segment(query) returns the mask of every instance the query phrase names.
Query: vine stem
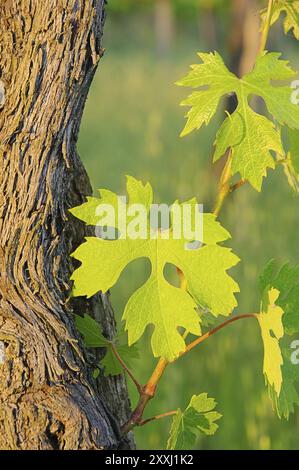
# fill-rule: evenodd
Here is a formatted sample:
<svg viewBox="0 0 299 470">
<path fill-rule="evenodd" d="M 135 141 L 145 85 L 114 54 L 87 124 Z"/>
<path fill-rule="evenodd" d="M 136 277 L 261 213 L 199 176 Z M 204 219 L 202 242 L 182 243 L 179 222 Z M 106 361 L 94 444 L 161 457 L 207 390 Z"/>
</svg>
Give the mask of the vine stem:
<svg viewBox="0 0 299 470">
<path fill-rule="evenodd" d="M 233 183 L 230 187 L 230 192 L 233 192 L 241 187 L 245 184 L 246 184 L 246 180 L 244 179 L 242 179 L 240 180 L 234 184 Z"/>
<path fill-rule="evenodd" d="M 150 378 L 147 383 L 143 388 L 137 405 L 129 421 L 122 426 L 121 430 L 123 434 L 127 434 L 130 431 L 136 426 L 142 425 L 140 423 L 145 422 L 142 419 L 144 411 L 148 403 L 155 395 L 157 386 L 165 370 L 169 363 L 166 359 L 160 358 Z"/>
<path fill-rule="evenodd" d="M 140 395 L 142 392 L 143 388 L 139 382 L 137 380 L 131 371 L 126 365 L 119 354 L 114 344 L 112 343 L 110 343 L 110 348 L 111 346 L 112 351 L 117 359 L 124 370 L 128 375 L 131 379 L 135 385 Z"/>
<path fill-rule="evenodd" d="M 138 422 L 138 426 L 144 426 L 146 424 L 155 420 L 157 420 L 177 414 L 177 411 L 175 410 L 173 411 L 171 411 L 158 415 L 152 417 L 144 420 L 139 423 Z"/>
<path fill-rule="evenodd" d="M 170 364 L 167 360 L 160 358 L 152 375 L 143 389 L 138 403 L 130 419 L 122 428 L 122 433 L 126 434 L 136 426 L 139 426 L 155 419 L 159 419 L 154 417 L 147 420 L 142 420 L 143 413 L 148 403 L 155 395 L 158 384 L 168 365 Z M 256 318 L 257 314 L 250 313 L 233 317 L 213 329 L 195 340 L 185 347 L 186 348 L 174 362 L 189 352 L 201 343 L 225 327 L 239 320 L 250 318 Z M 157 415 L 161 417 L 167 416 L 169 414 Z M 170 413 L 174 415 L 174 412 Z"/>
<path fill-rule="evenodd" d="M 230 185 L 230 181 L 232 177 L 231 164 L 232 166 L 232 150 L 230 150 L 228 155 L 227 160 L 222 173 L 219 184 L 219 188 L 217 196 L 216 201 L 215 207 L 213 213 L 214 215 L 218 216 L 222 208 L 224 202 L 230 191 L 231 186 Z"/>
<path fill-rule="evenodd" d="M 261 42 L 259 51 L 259 55 L 263 53 L 266 47 L 270 29 L 273 10 L 274 4 L 275 4 L 275 0 L 269 0 L 268 5 L 266 20 L 265 25 L 262 32 Z"/>
<path fill-rule="evenodd" d="M 203 335 L 198 338 L 192 342 L 188 345 L 187 344 L 186 350 L 182 353 L 180 357 L 181 357 L 189 352 L 193 349 L 198 345 L 206 340 L 222 329 L 231 324 L 235 322 L 243 319 L 252 318 L 256 318 L 258 314 L 250 313 L 248 314 L 238 315 L 229 319 Z"/>
</svg>

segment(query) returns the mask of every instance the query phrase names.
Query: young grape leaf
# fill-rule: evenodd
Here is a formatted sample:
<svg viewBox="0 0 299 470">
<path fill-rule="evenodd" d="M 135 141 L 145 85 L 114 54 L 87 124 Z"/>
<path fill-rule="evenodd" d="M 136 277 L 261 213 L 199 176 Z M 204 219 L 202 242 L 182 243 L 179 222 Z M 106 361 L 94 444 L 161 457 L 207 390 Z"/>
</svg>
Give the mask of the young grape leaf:
<svg viewBox="0 0 299 470">
<path fill-rule="evenodd" d="M 75 323 L 78 330 L 82 335 L 84 339 L 84 344 L 88 347 L 92 348 L 103 347 L 107 347 L 109 344 L 109 340 L 103 336 L 98 322 L 89 315 L 85 314 L 84 317 L 78 316 L 80 315 L 75 315 Z"/>
<path fill-rule="evenodd" d="M 98 378 L 100 374 L 100 370 L 99 368 L 95 368 L 93 371 L 93 375 L 92 373 L 94 379 L 97 379 Z"/>
<path fill-rule="evenodd" d="M 122 374 L 123 370 L 120 364 L 112 350 L 111 345 L 111 341 L 104 337 L 102 333 L 101 328 L 97 321 L 85 313 L 84 317 L 75 314 L 75 323 L 79 332 L 81 333 L 84 339 L 84 344 L 88 347 L 95 348 L 99 347 L 107 349 L 104 357 L 101 361 L 101 364 L 104 369 L 104 376 L 113 375 L 111 376 Z M 122 335 L 121 331 L 113 341 L 114 346 L 122 359 L 126 365 L 130 366 L 132 360 L 139 358 L 139 353 L 136 345 L 130 347 L 126 344 L 119 344 L 119 339 Z M 94 376 L 95 378 L 99 375 L 99 370 L 95 369 Z"/>
<path fill-rule="evenodd" d="M 269 394 L 275 409 L 279 417 L 289 418 L 290 413 L 294 412 L 294 406 L 299 404 L 299 399 L 298 386 L 296 389 L 296 382 L 299 386 L 299 366 L 292 363 L 291 358 L 292 351 L 290 346 L 292 341 L 291 335 L 299 333 L 299 266 L 292 266 L 289 264 L 284 264 L 281 268 L 276 260 L 272 260 L 267 266 L 260 278 L 260 288 L 263 299 L 272 291 L 279 292 L 279 296 L 275 301 L 276 308 L 280 308 L 284 312 L 282 316 L 282 324 L 284 332 L 284 336 L 280 342 L 281 344 L 283 364 L 281 368 L 281 376 L 282 380 L 280 392 L 274 384 L 268 383 Z M 279 329 L 282 329 L 280 324 Z"/>
<path fill-rule="evenodd" d="M 230 148 L 232 152 L 232 174 L 239 172 L 242 178 L 247 180 L 260 192 L 263 179 L 267 172 L 267 168 L 274 168 L 275 166 L 271 151 L 283 154 L 280 132 L 276 129 L 273 122 L 253 111 L 249 104 L 249 96 L 256 95 L 262 97 L 269 111 L 278 123 L 293 128 L 299 129 L 299 107 L 292 103 L 291 97 L 292 91 L 291 87 L 272 83 L 291 79 L 296 74 L 288 65 L 287 61 L 280 60 L 280 53 L 265 53 L 259 56 L 253 70 L 240 79 L 228 70 L 219 54 L 215 53 L 198 53 L 202 63 L 190 66 L 192 70 L 177 84 L 181 86 L 200 88 L 200 90 L 192 93 L 181 105 L 186 106 L 192 106 L 187 115 L 187 123 L 181 135 L 186 135 L 195 129 L 201 128 L 203 124 L 207 125 L 215 114 L 221 98 L 232 93 L 237 94 L 238 106 L 234 113 L 228 116 L 219 130 L 216 136 L 214 161 L 219 159 Z"/>
<path fill-rule="evenodd" d="M 106 240 L 90 236 L 72 255 L 83 264 L 74 272 L 71 278 L 74 282 L 73 295 L 90 297 L 99 291 L 105 292 L 116 283 L 121 273 L 130 262 L 140 258 L 149 258 L 152 267 L 151 275 L 144 285 L 135 292 L 127 303 L 123 317 L 126 323 L 129 345 L 134 344 L 143 334 L 149 324 L 155 325 L 151 340 L 154 356 L 161 356 L 172 362 L 185 348 L 185 343 L 178 328 L 182 327 L 194 335 L 201 335 L 199 317 L 195 310 L 198 304 L 203 308 L 207 308 L 216 316 L 220 314 L 229 315 L 236 305 L 235 293 L 239 291 L 238 284 L 225 272 L 240 260 L 228 249 L 217 244 L 229 238 L 229 234 L 216 220 L 213 214 L 203 214 L 203 234 L 200 241 L 204 244 L 197 249 L 186 249 L 186 245 L 194 239 L 185 236 L 179 239 L 174 239 L 172 226 L 167 230 L 155 230 L 155 237 L 149 237 L 152 228 L 147 228 L 147 239 L 123 237 L 123 232 L 129 229 L 134 221 L 132 218 L 124 228 L 116 219 L 114 227 L 120 231 L 120 237 L 115 240 Z M 141 187 L 139 182 L 130 177 L 127 181 L 128 203 L 125 209 L 131 214 L 132 201 L 149 201 L 151 192 L 148 185 Z M 169 284 L 164 275 L 164 267 L 169 263 L 177 267 L 184 273 L 187 284 L 188 292 Z M 82 217 L 85 221 L 89 202 L 84 204 Z M 71 210 L 80 219 L 80 207 Z M 149 226 L 150 213 L 147 206 L 147 221 Z M 90 205 L 90 211 L 94 210 L 93 200 Z M 102 199 L 98 199 L 98 205 L 102 205 Z M 139 187 L 138 194 L 133 188 Z M 193 199 L 190 204 L 195 204 Z"/>
<path fill-rule="evenodd" d="M 285 13 L 285 17 L 283 22 L 284 26 L 284 31 L 286 35 L 292 30 L 295 38 L 299 40 L 299 0 L 276 0 L 274 3 L 272 15 L 271 20 L 271 25 L 277 22 L 282 14 Z M 267 15 L 267 9 L 263 9 L 261 12 L 262 26 L 263 29 L 266 19 Z"/>
<path fill-rule="evenodd" d="M 167 445 L 167 450 L 188 450 L 193 448 L 196 440 L 197 434 L 202 433 L 206 435 L 213 435 L 219 427 L 215 422 L 220 419 L 222 415 L 215 410 L 216 404 L 215 400 L 212 398 L 208 398 L 207 394 L 203 393 L 198 396 L 194 395 L 185 411 L 183 412 L 179 409 L 177 410 L 177 414 L 174 416 Z"/>
</svg>

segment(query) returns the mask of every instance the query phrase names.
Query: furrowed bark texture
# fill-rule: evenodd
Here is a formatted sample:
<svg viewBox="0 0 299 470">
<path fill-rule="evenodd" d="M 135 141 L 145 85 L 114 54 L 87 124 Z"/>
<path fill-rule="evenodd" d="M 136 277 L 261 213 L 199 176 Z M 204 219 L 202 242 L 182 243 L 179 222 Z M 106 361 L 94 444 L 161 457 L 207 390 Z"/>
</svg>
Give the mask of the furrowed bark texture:
<svg viewBox="0 0 299 470">
<path fill-rule="evenodd" d="M 121 441 L 118 426 L 127 420 L 130 411 L 125 382 L 122 377 L 110 379 L 100 378 L 97 384 L 92 378 L 87 356 L 74 326 L 73 313 L 90 312 L 100 320 L 108 337 L 113 335 L 115 327 L 113 313 L 107 296 L 98 296 L 87 303 L 82 299 L 71 305 L 69 276 L 73 268 L 69 255 L 83 239 L 85 227 L 69 215 L 68 208 L 80 204 L 91 191 L 89 181 L 76 150 L 79 127 L 87 94 L 101 54 L 101 39 L 104 20 L 104 0 L 1 0 L 0 7 L 0 282 L 0 431 L 0 449 L 92 449 L 128 447 L 133 445 L 131 440 Z"/>
</svg>

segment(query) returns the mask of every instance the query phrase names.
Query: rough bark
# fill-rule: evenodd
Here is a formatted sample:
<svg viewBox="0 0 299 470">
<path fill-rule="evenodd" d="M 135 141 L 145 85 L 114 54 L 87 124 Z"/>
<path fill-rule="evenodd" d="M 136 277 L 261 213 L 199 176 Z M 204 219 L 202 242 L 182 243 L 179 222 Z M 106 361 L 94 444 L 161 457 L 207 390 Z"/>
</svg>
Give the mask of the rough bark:
<svg viewBox="0 0 299 470">
<path fill-rule="evenodd" d="M 70 289 L 69 277 L 73 268 L 69 256 L 84 236 L 84 227 L 68 214 L 68 208 L 80 204 L 91 190 L 88 178 L 77 154 L 76 145 L 81 118 L 88 90 L 101 55 L 101 39 L 104 20 L 104 0 L 0 0 L 0 78 L 2 84 L 0 106 L 0 333 L 2 365 L 0 365 L 0 449 L 97 449 L 129 446 L 133 443 L 120 441 L 119 426 L 128 419 L 129 409 L 126 386 L 123 378 L 106 379 L 101 377 L 97 384 L 93 381 L 90 368 L 73 320 L 73 313 L 92 312 L 101 321 L 108 336 L 113 334 L 115 327 L 113 313 L 107 296 L 98 296 L 88 303 L 82 299 L 73 304 L 69 299 Z"/>
</svg>

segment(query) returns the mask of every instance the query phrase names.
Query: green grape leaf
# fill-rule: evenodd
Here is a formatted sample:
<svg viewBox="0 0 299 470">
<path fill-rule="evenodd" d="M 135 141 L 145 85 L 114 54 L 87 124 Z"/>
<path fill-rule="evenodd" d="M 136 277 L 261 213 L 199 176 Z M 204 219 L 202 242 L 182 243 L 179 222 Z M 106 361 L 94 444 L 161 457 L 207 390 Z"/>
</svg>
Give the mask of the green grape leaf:
<svg viewBox="0 0 299 470">
<path fill-rule="evenodd" d="M 100 326 L 97 321 L 93 319 L 90 315 L 85 314 L 84 317 L 78 316 L 80 315 L 75 315 L 75 323 L 78 330 L 82 335 L 84 339 L 84 344 L 88 347 L 94 348 L 101 347 L 107 347 L 109 344 L 109 340 L 103 336 L 101 331 Z"/>
<path fill-rule="evenodd" d="M 281 390 L 279 396 L 276 392 L 274 387 L 269 386 L 269 394 L 273 404 L 273 406 L 276 411 L 279 418 L 289 419 L 290 414 L 295 413 L 295 405 L 299 407 L 299 395 L 298 391 L 299 383 L 299 365 L 291 363 L 291 356 L 292 352 L 289 348 L 288 350 L 283 350 L 283 358 L 284 362 L 282 368 L 282 374 L 283 380 Z"/>
<path fill-rule="evenodd" d="M 240 79 L 228 70 L 219 53 L 198 53 L 202 63 L 191 66 L 191 72 L 176 84 L 200 89 L 192 93 L 181 105 L 191 107 L 187 115 L 187 123 L 181 135 L 186 135 L 195 129 L 201 128 L 203 124 L 208 125 L 217 110 L 221 98 L 232 93 L 236 94 L 238 101 L 238 106 L 234 113 L 226 118 L 217 134 L 214 161 L 218 160 L 230 148 L 232 152 L 232 174 L 240 173 L 241 177 L 249 181 L 254 188 L 260 191 L 263 179 L 267 173 L 267 169 L 276 167 L 271 152 L 273 151 L 283 155 L 283 150 L 280 132 L 275 127 L 274 123 L 267 118 L 258 114 L 250 107 L 249 100 L 252 95 L 262 97 L 270 113 L 278 124 L 285 125 L 293 129 L 299 129 L 299 107 L 292 103 L 291 96 L 293 91 L 290 86 L 280 85 L 280 81 L 290 80 L 296 74 L 288 65 L 287 61 L 280 60 L 280 53 L 265 53 L 259 56 L 253 70 Z"/>
<path fill-rule="evenodd" d="M 268 387 L 270 398 L 272 399 L 273 405 L 279 417 L 289 418 L 290 413 L 294 412 L 295 405 L 299 405 L 299 394 L 298 390 L 299 380 L 299 365 L 294 364 L 291 360 L 292 354 L 291 343 L 292 345 L 292 336 L 299 333 L 299 266 L 293 266 L 287 263 L 281 266 L 273 259 L 266 267 L 260 278 L 260 287 L 262 298 L 265 299 L 270 292 L 275 292 L 280 294 L 275 301 L 275 306 L 283 311 L 282 320 L 284 335 L 280 342 L 281 354 L 279 361 L 281 364 L 281 356 L 283 360 L 281 367 L 281 385 L 280 389 L 273 383 L 268 382 Z M 277 329 L 281 330 L 281 324 Z"/>
<path fill-rule="evenodd" d="M 144 285 L 135 292 L 127 303 L 123 316 L 130 346 L 140 338 L 149 324 L 154 326 L 151 342 L 154 356 L 163 357 L 172 362 L 185 348 L 185 343 L 178 328 L 182 327 L 194 335 L 201 335 L 200 321 L 196 309 L 197 305 L 208 309 L 215 315 L 229 315 L 236 305 L 235 293 L 239 291 L 238 284 L 225 272 L 238 263 L 239 259 L 227 248 L 217 245 L 229 238 L 229 234 L 216 220 L 213 214 L 203 214 L 203 234 L 200 241 L 204 244 L 197 249 L 186 249 L 187 243 L 195 240 L 186 236 L 178 239 L 174 239 L 172 226 L 166 230 L 156 230 L 154 238 L 148 236 L 144 239 L 128 237 L 123 237 L 124 232 L 132 229 L 133 219 L 124 227 L 116 221 L 114 227 L 120 231 L 120 237 L 115 240 L 106 240 L 90 236 L 72 255 L 81 262 L 81 266 L 75 270 L 71 278 L 74 282 L 73 295 L 90 297 L 100 291 L 105 292 L 115 285 L 121 273 L 130 262 L 140 258 L 149 258 L 152 267 L 151 275 Z M 164 268 L 168 263 L 178 267 L 184 274 L 187 284 L 187 291 L 170 285 L 164 275 Z M 134 191 L 134 206 L 137 200 L 137 192 L 131 188 L 139 186 L 138 196 L 142 202 L 149 199 L 147 195 L 151 193 L 147 185 L 142 187 L 132 178 L 127 178 L 127 191 L 130 196 L 126 208 L 129 214 L 132 207 L 131 198 Z M 80 208 L 76 208 L 75 215 L 80 218 Z M 84 205 L 82 219 L 86 214 L 86 205 Z M 153 229 L 147 227 L 147 236 Z M 191 204 L 195 204 L 195 200 L 191 200 Z M 99 199 L 99 206 L 103 202 Z M 149 220 L 149 210 L 147 216 Z"/>
<path fill-rule="evenodd" d="M 278 21 L 281 15 L 285 13 L 285 16 L 283 21 L 284 29 L 285 34 L 288 34 L 292 30 L 295 38 L 299 40 L 299 0 L 276 0 L 274 3 L 272 15 L 271 20 L 271 26 Z M 267 9 L 263 9 L 261 12 L 262 28 L 264 27 L 267 15 Z"/>
<path fill-rule="evenodd" d="M 127 182 L 127 186 L 126 184 L 128 194 L 129 202 L 130 200 L 130 205 L 135 204 L 140 204 L 144 205 L 148 212 L 153 201 L 153 191 L 151 185 L 148 183 L 144 184 L 140 181 L 129 175 L 126 176 Z"/>
<path fill-rule="evenodd" d="M 202 60 L 202 64 L 191 65 L 191 71 L 182 79 L 176 82 L 177 85 L 187 87 L 195 88 L 202 87 L 200 91 L 193 92 L 188 98 L 181 103 L 182 106 L 190 106 L 191 108 L 187 114 L 187 122 L 181 134 L 181 138 L 185 136 L 196 129 L 200 129 L 203 124 L 208 125 L 215 114 L 217 110 L 220 100 L 224 95 L 229 94 L 234 90 L 238 81 L 237 77 L 228 70 L 219 54 L 216 52 L 214 53 L 198 53 L 199 58 Z"/>
<path fill-rule="evenodd" d="M 92 375 L 93 375 L 93 378 L 96 379 L 98 378 L 100 374 L 100 370 L 99 368 L 95 368 Z"/>
<path fill-rule="evenodd" d="M 274 150 L 280 153 L 282 152 L 280 138 L 273 125 L 268 119 L 253 112 L 248 106 L 241 110 L 241 108 L 226 120 L 220 129 L 217 134 L 216 147 L 213 161 L 217 161 L 226 151 L 229 145 L 233 151 L 232 170 L 233 174 L 239 172 L 243 179 L 248 180 L 256 190 L 261 190 L 263 177 L 267 176 L 267 168 L 275 169 L 275 164 L 272 156 L 269 150 Z M 246 122 L 246 133 L 244 133 L 244 122 Z"/>
<path fill-rule="evenodd" d="M 103 224 L 103 219 L 106 214 L 105 210 L 101 210 L 107 206 L 110 206 L 116 209 L 120 206 L 120 207 L 124 207 L 124 204 L 122 200 L 118 198 L 116 194 L 106 189 L 101 189 L 100 193 L 101 199 L 101 206 L 99 206 L 99 199 L 95 197 L 87 197 L 87 201 L 79 206 L 73 208 L 69 210 L 73 215 L 83 221 L 88 225 L 98 225 L 100 226 L 104 224 L 106 227 L 107 223 Z M 119 221 L 110 220 L 110 225 L 114 226 L 113 225 Z"/>
<path fill-rule="evenodd" d="M 260 277 L 260 288 L 262 296 L 266 296 L 270 289 L 277 289 L 280 293 L 279 297 L 274 303 L 284 311 L 283 320 L 283 325 L 285 333 L 290 336 L 299 332 L 299 266 L 293 266 L 288 263 L 285 264 L 280 267 L 278 262 L 275 260 L 271 260 Z"/>
<path fill-rule="evenodd" d="M 206 435 L 214 435 L 218 428 L 216 421 L 220 419 L 222 415 L 215 410 L 216 404 L 215 400 L 212 398 L 208 398 L 207 394 L 203 393 L 198 396 L 194 395 L 185 411 L 183 413 L 179 408 L 173 419 L 170 431 L 170 434 L 167 445 L 167 450 L 189 450 L 193 448 L 196 440 L 197 434 L 202 433 Z"/>
<path fill-rule="evenodd" d="M 83 221 L 88 225 L 97 225 L 102 226 L 103 219 L 105 216 L 109 223 L 104 224 L 117 227 L 121 224 L 118 218 L 119 213 L 127 208 L 125 201 L 118 197 L 118 195 L 106 189 L 99 190 L 101 199 L 94 197 L 87 197 L 87 202 L 80 205 L 69 210 L 73 215 Z M 153 199 L 153 193 L 152 188 L 148 182 L 145 186 L 139 181 L 127 174 L 127 188 L 130 206 L 137 204 L 142 204 L 148 211 Z M 115 209 L 115 219 L 107 217 L 105 209 L 108 205 Z M 128 218 L 130 219 L 130 214 Z"/>
<path fill-rule="evenodd" d="M 110 347 L 108 348 L 105 356 L 102 360 L 101 363 L 104 368 L 104 375 L 106 376 L 110 375 L 115 376 L 123 373 L 123 369 L 121 365 Z M 136 344 L 130 347 L 127 344 L 123 345 L 115 346 L 120 356 L 126 365 L 130 368 L 132 364 L 132 362 L 140 357 L 139 350 Z"/>
<path fill-rule="evenodd" d="M 101 327 L 97 321 L 87 314 L 82 317 L 75 314 L 75 323 L 78 330 L 83 335 L 85 347 L 96 348 L 100 347 L 102 348 L 106 348 L 106 353 L 100 363 L 103 368 L 104 366 L 104 376 L 112 375 L 111 376 L 122 374 L 123 370 L 111 347 L 112 341 L 110 341 L 102 335 Z M 117 335 L 113 340 L 113 344 L 120 356 L 126 365 L 130 366 L 132 361 L 139 358 L 139 352 L 136 344 L 130 347 L 126 344 L 119 344 L 123 335 L 122 327 Z M 96 379 L 100 372 L 98 368 L 96 368 L 93 375 Z"/>
</svg>

